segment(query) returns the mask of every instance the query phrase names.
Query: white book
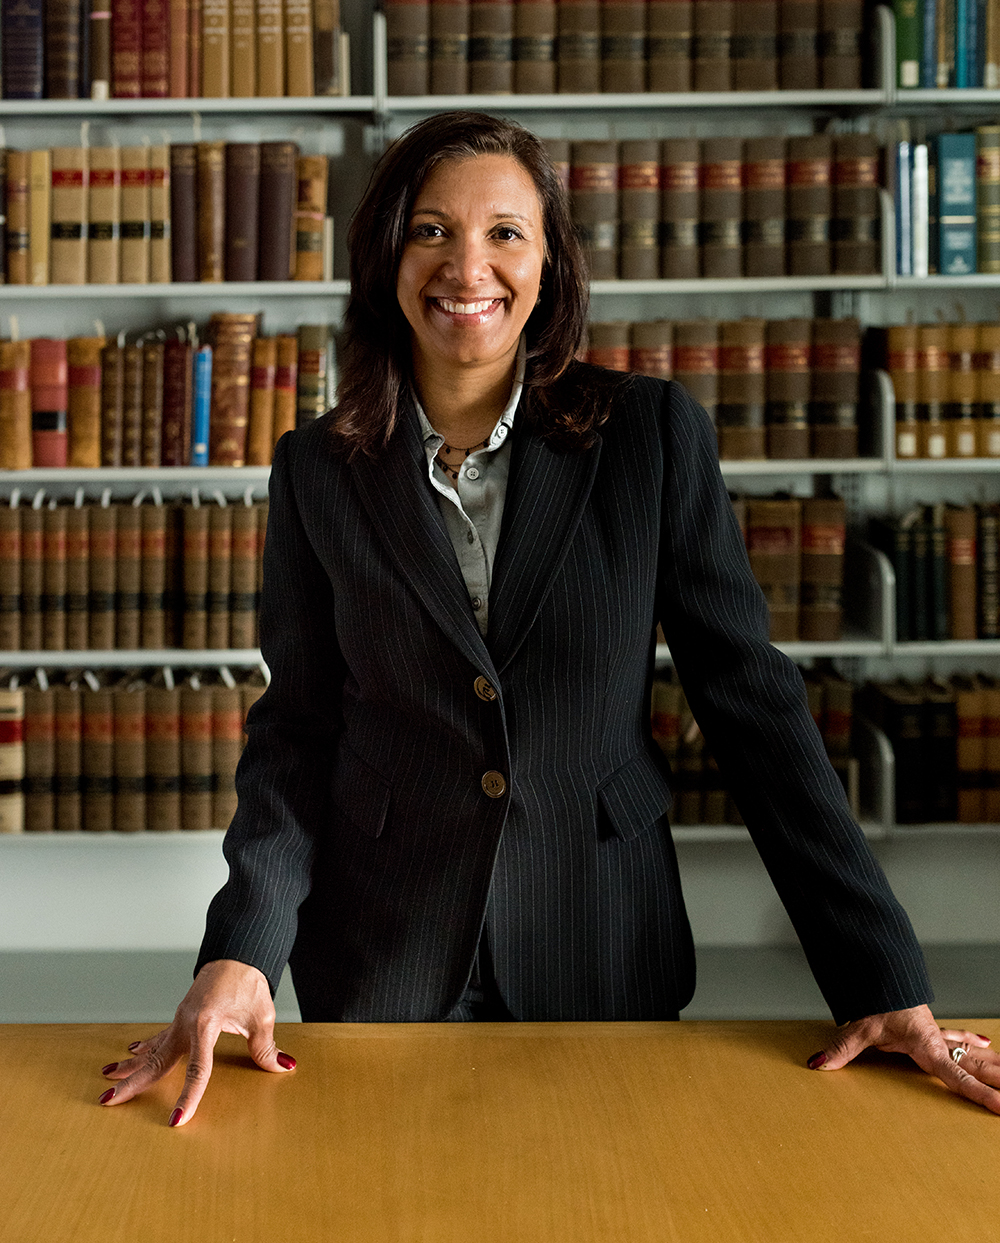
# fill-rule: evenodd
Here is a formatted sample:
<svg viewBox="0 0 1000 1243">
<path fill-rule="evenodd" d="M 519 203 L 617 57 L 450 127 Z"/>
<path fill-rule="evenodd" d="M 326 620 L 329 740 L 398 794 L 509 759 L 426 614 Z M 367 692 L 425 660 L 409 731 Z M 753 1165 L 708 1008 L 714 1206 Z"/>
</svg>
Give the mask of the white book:
<svg viewBox="0 0 1000 1243">
<path fill-rule="evenodd" d="M 915 143 L 912 150 L 912 231 L 913 275 L 926 277 L 929 273 L 929 192 L 928 169 L 928 146 L 926 142 Z"/>
</svg>

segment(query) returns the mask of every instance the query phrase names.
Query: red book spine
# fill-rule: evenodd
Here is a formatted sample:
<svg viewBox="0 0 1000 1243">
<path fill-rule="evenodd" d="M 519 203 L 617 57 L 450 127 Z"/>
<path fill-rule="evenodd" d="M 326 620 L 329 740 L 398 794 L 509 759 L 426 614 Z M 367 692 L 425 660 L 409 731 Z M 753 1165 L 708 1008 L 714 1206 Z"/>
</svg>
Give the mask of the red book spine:
<svg viewBox="0 0 1000 1243">
<path fill-rule="evenodd" d="M 67 465 L 68 446 L 67 425 L 68 391 L 68 370 L 66 340 L 39 338 L 31 341 L 32 447 L 33 464 L 38 467 L 63 467 Z"/>
<path fill-rule="evenodd" d="M 142 94 L 142 55 L 143 47 L 142 24 L 142 0 L 112 0 L 112 95 L 116 98 L 140 98 Z"/>
<path fill-rule="evenodd" d="M 169 55 L 170 33 L 169 0 L 142 0 L 141 45 L 141 93 L 144 98 L 165 98 L 169 96 L 170 80 L 170 59 Z"/>
</svg>

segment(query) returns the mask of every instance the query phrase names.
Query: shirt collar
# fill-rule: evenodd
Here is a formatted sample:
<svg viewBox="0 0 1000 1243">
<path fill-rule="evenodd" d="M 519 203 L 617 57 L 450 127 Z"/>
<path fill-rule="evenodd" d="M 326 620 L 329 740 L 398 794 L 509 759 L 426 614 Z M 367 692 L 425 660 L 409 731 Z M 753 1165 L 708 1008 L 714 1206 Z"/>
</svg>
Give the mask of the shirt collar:
<svg viewBox="0 0 1000 1243">
<path fill-rule="evenodd" d="M 516 360 L 514 381 L 509 399 L 485 447 L 488 452 L 503 446 L 513 425 L 515 413 L 523 388 L 526 360 L 526 342 L 523 333 L 519 342 Z M 428 420 L 415 389 L 411 389 L 412 394 L 418 417 L 422 440 L 425 446 L 431 445 L 435 453 L 445 439 L 437 433 Z M 506 427 L 506 432 L 497 435 L 501 426 Z"/>
</svg>

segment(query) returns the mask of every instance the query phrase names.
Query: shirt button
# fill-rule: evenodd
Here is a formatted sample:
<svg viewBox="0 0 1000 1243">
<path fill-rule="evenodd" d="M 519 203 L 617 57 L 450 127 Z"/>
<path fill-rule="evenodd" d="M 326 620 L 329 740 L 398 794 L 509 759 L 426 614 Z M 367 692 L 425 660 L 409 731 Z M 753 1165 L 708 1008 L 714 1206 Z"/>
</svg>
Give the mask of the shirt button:
<svg viewBox="0 0 1000 1243">
<path fill-rule="evenodd" d="M 471 599 L 471 605 L 475 611 L 479 611 L 483 606 L 483 602 L 480 597 L 476 596 Z"/>
<path fill-rule="evenodd" d="M 466 473 L 467 478 L 474 481 L 478 479 L 480 473 L 477 467 L 469 467 Z"/>
<path fill-rule="evenodd" d="M 494 688 L 484 676 L 480 675 L 474 682 L 474 686 L 475 692 L 480 699 L 487 702 L 492 702 L 497 698 L 497 694 Z"/>
<path fill-rule="evenodd" d="M 499 798 L 504 794 L 506 787 L 505 779 L 501 773 L 492 770 L 487 772 L 483 775 L 481 784 L 484 791 L 490 798 Z"/>
</svg>

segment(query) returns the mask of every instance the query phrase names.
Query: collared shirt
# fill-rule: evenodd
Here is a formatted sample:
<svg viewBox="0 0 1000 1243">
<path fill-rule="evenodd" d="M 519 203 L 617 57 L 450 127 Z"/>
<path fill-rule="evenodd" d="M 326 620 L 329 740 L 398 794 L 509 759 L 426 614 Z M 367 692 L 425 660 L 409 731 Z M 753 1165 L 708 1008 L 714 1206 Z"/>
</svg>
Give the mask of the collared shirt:
<svg viewBox="0 0 1000 1243">
<path fill-rule="evenodd" d="M 515 412 L 523 388 L 526 348 L 523 335 L 518 350 L 514 383 L 507 404 L 485 446 L 469 455 L 460 466 L 457 483 L 442 469 L 436 455 L 445 441 L 432 427 L 415 393 L 414 397 L 432 486 L 439 494 L 439 504 L 469 596 L 471 606 L 481 634 L 485 637 L 488 627 L 488 603 L 493 564 L 497 549 L 509 474 L 511 437 Z"/>
</svg>

